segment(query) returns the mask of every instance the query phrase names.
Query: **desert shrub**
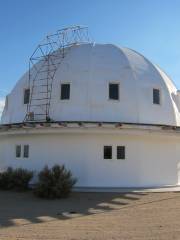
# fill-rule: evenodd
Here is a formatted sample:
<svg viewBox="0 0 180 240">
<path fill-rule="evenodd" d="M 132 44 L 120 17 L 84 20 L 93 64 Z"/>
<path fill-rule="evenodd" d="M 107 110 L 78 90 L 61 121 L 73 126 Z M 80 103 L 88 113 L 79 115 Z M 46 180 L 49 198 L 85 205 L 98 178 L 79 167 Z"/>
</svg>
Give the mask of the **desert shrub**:
<svg viewBox="0 0 180 240">
<path fill-rule="evenodd" d="M 72 175 L 71 171 L 67 170 L 64 165 L 60 166 L 61 165 L 56 165 L 50 169 L 49 169 L 46 165 L 43 170 L 39 172 L 38 177 L 38 181 L 34 189 L 34 194 L 39 197 L 44 198 L 54 199 L 57 198 L 64 198 L 68 197 L 71 192 L 72 188 L 76 182 L 76 180 Z"/>
<path fill-rule="evenodd" d="M 18 169 L 14 169 L 13 172 L 12 185 L 14 190 L 21 191 L 25 191 L 29 189 L 29 183 L 31 180 L 33 176 L 33 172 L 25 169 L 19 168 Z"/>
<path fill-rule="evenodd" d="M 33 172 L 25 169 L 20 168 L 16 169 L 14 169 L 9 167 L 7 170 L 1 173 L 0 174 L 0 189 L 5 190 L 9 190 L 24 191 L 28 190 L 29 186 L 29 183 L 33 176 Z"/>
<path fill-rule="evenodd" d="M 7 170 L 0 173 L 0 189 L 3 190 L 9 190 L 13 188 L 12 186 L 13 184 L 12 185 L 13 173 L 13 169 L 10 167 L 8 167 Z"/>
</svg>

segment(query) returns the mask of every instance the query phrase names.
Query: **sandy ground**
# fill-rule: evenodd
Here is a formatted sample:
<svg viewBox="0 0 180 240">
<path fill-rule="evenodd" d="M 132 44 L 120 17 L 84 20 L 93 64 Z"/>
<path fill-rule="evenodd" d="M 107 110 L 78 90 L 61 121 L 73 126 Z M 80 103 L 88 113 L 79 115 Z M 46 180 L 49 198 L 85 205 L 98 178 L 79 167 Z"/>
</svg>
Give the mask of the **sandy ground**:
<svg viewBox="0 0 180 240">
<path fill-rule="evenodd" d="M 180 193 L 129 193 L 125 194 L 117 193 L 73 193 L 69 199 L 63 200 L 43 200 L 35 198 L 30 192 L 24 193 L 0 192 L 0 240 L 30 239 L 45 240 L 63 239 L 70 240 L 120 240 L 140 240 L 144 239 L 149 240 L 169 240 L 180 239 Z"/>
</svg>

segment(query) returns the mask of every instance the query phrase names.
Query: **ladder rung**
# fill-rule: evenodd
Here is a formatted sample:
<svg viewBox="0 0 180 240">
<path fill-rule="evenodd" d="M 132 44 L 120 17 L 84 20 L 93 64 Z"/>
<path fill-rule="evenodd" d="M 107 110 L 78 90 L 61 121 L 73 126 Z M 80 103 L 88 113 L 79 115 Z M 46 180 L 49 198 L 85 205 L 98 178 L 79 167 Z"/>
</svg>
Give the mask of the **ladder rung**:
<svg viewBox="0 0 180 240">
<path fill-rule="evenodd" d="M 57 66 L 57 68 L 60 63 L 61 65 L 61 62 L 56 62 L 57 60 L 56 59 L 54 60 L 53 58 L 52 61 L 55 62 L 48 65 L 42 65 L 45 66 Z"/>
<path fill-rule="evenodd" d="M 43 98 L 43 97 L 47 97 L 47 96 L 44 96 L 44 94 L 47 94 L 48 93 L 48 91 L 46 91 L 46 89 L 41 89 L 44 90 L 44 92 L 40 92 L 40 88 L 39 91 L 36 91 L 36 92 L 34 91 L 34 93 L 32 94 L 31 98 Z M 41 95 L 39 96 L 40 93 Z M 50 90 L 49 91 L 50 91 Z M 49 92 L 50 93 L 50 92 Z"/>
<path fill-rule="evenodd" d="M 37 93 L 42 94 L 51 92 L 53 91 L 49 90 L 45 92 L 39 92 Z"/>
<path fill-rule="evenodd" d="M 34 116 L 39 115 L 45 115 L 46 117 L 46 114 L 34 114 Z"/>
<path fill-rule="evenodd" d="M 58 65 L 54 63 L 50 63 L 52 64 L 43 65 L 43 67 L 56 66 Z"/>
<path fill-rule="evenodd" d="M 49 77 L 48 78 L 46 77 L 44 78 L 34 79 L 31 81 L 38 82 L 42 82 L 43 84 L 43 81 L 46 82 L 50 83 L 48 85 L 51 84 L 51 83 L 53 79 L 53 76 Z M 35 86 L 35 85 L 34 84 L 34 86 Z M 39 85 L 38 84 L 38 86 L 39 86 Z M 51 82 L 50 82 L 50 81 L 51 81 Z"/>
<path fill-rule="evenodd" d="M 43 83 L 43 81 L 47 82 L 48 81 L 49 83 L 50 79 L 52 82 L 52 76 L 51 79 L 47 78 L 43 78 L 34 80 L 34 82 L 38 82 L 42 81 Z M 47 84 L 50 85 L 52 83 Z"/>
<path fill-rule="evenodd" d="M 32 107 L 42 106 L 46 106 L 51 104 L 49 103 L 45 103 L 47 104 L 40 104 L 34 105 L 30 105 L 30 109 Z"/>
<path fill-rule="evenodd" d="M 47 56 L 52 57 L 51 59 L 54 58 L 58 59 L 61 58 L 63 59 L 63 57 L 59 55 L 48 54 L 48 55 L 43 56 L 43 55 L 39 57 L 34 57 L 32 58 L 31 56 L 30 60 L 33 61 L 38 61 L 38 60 L 46 62 L 48 61 Z"/>
<path fill-rule="evenodd" d="M 50 71 L 57 70 L 57 67 L 52 67 L 54 68 L 48 68 L 47 70 L 47 68 L 41 71 Z M 56 64 L 51 64 L 47 65 L 43 65 L 42 68 L 54 66 L 56 66 Z M 41 72 L 40 70 L 39 72 Z"/>
<path fill-rule="evenodd" d="M 51 98 L 42 98 L 36 99 L 32 98 L 31 100 L 46 100 Z"/>
<path fill-rule="evenodd" d="M 49 86 L 49 84 L 47 85 L 48 84 L 43 84 L 41 85 L 34 85 L 34 87 L 39 87 L 43 86 L 41 87 L 45 86 L 47 86 L 45 87 Z"/>
<path fill-rule="evenodd" d="M 58 70 L 56 69 L 46 69 L 48 70 L 39 71 L 39 73 L 50 72 Z"/>
<path fill-rule="evenodd" d="M 32 80 L 35 82 L 42 81 L 46 81 L 44 80 L 49 81 L 51 80 L 52 82 L 54 75 L 52 76 L 49 75 L 48 77 L 46 76 L 43 78 L 41 78 L 37 79 L 37 77 Z"/>
<path fill-rule="evenodd" d="M 40 98 L 41 100 L 42 98 L 47 98 L 48 96 L 47 94 L 50 94 L 50 92 L 48 93 L 47 91 L 46 92 L 37 92 L 33 94 L 31 97 L 32 100 L 33 98 Z M 40 95 L 41 94 L 41 95 Z M 46 94 L 46 95 L 45 94 Z"/>
</svg>

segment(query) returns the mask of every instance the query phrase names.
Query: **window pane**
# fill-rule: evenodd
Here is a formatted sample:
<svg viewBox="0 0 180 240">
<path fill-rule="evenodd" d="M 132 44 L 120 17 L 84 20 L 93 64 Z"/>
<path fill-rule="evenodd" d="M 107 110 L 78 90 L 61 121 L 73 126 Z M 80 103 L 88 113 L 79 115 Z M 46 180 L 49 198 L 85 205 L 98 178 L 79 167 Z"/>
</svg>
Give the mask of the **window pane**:
<svg viewBox="0 0 180 240">
<path fill-rule="evenodd" d="M 125 146 L 117 146 L 117 159 L 125 159 Z"/>
<path fill-rule="evenodd" d="M 120 99 L 119 98 L 119 84 L 109 84 L 109 99 L 116 100 Z"/>
<path fill-rule="evenodd" d="M 160 90 L 158 89 L 153 89 L 153 103 L 156 104 L 160 104 Z"/>
<path fill-rule="evenodd" d="M 24 145 L 24 158 L 28 158 L 29 156 L 29 145 Z"/>
<path fill-rule="evenodd" d="M 70 99 L 70 84 L 61 84 L 61 98 L 62 100 L 69 99 Z"/>
<path fill-rule="evenodd" d="M 21 156 L 21 145 L 17 145 L 16 148 L 16 158 L 20 158 Z"/>
<path fill-rule="evenodd" d="M 112 146 L 104 146 L 104 159 L 112 159 Z"/>
<path fill-rule="evenodd" d="M 30 89 L 25 89 L 24 94 L 24 104 L 28 104 L 30 99 Z"/>
</svg>

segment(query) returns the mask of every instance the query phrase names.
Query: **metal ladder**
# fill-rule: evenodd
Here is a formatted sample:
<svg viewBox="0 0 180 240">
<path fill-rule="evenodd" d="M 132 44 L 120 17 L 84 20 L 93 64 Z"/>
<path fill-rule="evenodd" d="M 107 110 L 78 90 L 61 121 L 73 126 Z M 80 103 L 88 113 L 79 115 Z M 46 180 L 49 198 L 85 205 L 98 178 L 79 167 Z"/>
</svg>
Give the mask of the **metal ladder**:
<svg viewBox="0 0 180 240">
<path fill-rule="evenodd" d="M 49 116 L 50 104 L 52 93 L 53 80 L 59 65 L 64 57 L 64 54 L 61 53 L 57 55 L 51 54 L 49 54 L 44 57 L 44 59 L 39 62 L 39 66 L 38 68 L 33 70 L 33 73 L 29 73 L 33 75 L 29 77 L 32 79 L 33 77 L 32 84 L 32 85 L 30 89 L 30 96 L 29 103 L 27 107 L 27 111 L 26 118 L 27 121 L 50 121 Z"/>
<path fill-rule="evenodd" d="M 66 28 L 58 31 L 54 34 L 48 35 L 45 40 L 40 44 L 38 46 L 30 58 L 29 65 L 29 85 L 30 93 L 29 102 L 27 106 L 27 112 L 23 122 L 49 122 L 53 120 L 50 117 L 50 106 L 52 97 L 53 81 L 57 70 L 66 55 L 69 48 L 74 45 L 89 42 L 88 33 L 87 27 L 75 26 L 74 27 Z"/>
</svg>

